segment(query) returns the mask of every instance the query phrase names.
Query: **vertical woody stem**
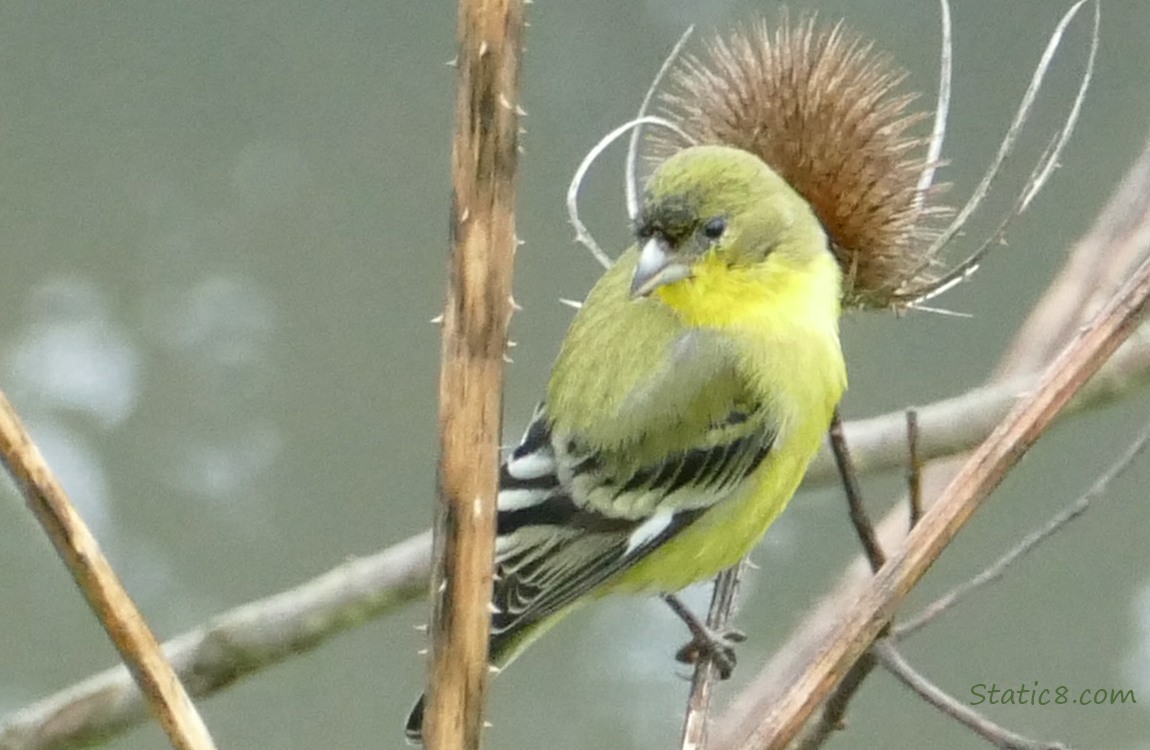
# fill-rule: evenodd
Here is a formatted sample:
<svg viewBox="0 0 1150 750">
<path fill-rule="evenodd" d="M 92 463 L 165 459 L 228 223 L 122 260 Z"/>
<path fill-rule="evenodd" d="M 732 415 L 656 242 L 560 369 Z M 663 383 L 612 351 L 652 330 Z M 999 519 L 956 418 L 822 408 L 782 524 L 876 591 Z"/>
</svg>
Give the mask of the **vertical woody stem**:
<svg viewBox="0 0 1150 750">
<path fill-rule="evenodd" d="M 448 291 L 444 315 L 440 403 L 441 445 L 434 553 L 431 669 L 424 737 L 432 750 L 474 750 L 479 747 L 486 677 L 501 414 L 501 391 L 515 244 L 514 209 L 518 138 L 517 97 L 524 9 L 520 0 L 460 0 L 458 22 L 458 86 L 452 158 L 453 190 L 450 223 L 452 246 Z"/>
</svg>

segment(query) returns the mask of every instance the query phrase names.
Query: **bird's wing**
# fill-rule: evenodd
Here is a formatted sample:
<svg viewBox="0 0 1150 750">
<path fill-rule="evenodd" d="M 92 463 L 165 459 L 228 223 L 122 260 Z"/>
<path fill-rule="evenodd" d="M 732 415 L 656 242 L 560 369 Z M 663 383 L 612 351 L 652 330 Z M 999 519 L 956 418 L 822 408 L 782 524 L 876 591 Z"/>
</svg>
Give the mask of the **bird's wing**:
<svg viewBox="0 0 1150 750">
<path fill-rule="evenodd" d="M 761 412 L 734 411 L 711 427 L 698 448 L 672 453 L 661 461 L 635 469 L 622 477 L 604 468 L 610 463 L 603 456 L 582 451 L 575 436 L 554 436 L 544 407 L 539 407 L 521 442 L 501 467 L 497 541 L 497 581 L 495 585 L 492 633 L 498 639 L 538 622 L 566 607 L 613 575 L 633 565 L 688 526 L 733 490 L 763 462 L 773 443 L 776 431 Z"/>
</svg>

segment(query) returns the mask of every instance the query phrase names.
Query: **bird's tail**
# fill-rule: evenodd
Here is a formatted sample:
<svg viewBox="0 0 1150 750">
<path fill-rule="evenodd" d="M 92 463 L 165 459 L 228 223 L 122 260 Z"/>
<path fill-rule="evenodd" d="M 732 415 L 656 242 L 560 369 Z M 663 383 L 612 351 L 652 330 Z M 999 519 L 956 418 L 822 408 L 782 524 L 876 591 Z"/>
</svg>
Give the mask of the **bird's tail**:
<svg viewBox="0 0 1150 750">
<path fill-rule="evenodd" d="M 417 745 L 422 745 L 422 731 L 426 699 L 426 694 L 421 694 L 413 707 L 409 713 L 405 726 L 405 737 L 410 744 Z"/>
<path fill-rule="evenodd" d="M 501 633 L 493 634 L 489 642 L 489 661 L 495 671 L 499 671 L 508 664 L 536 637 L 550 625 L 545 620 L 544 627 L 541 628 L 539 623 L 532 623 L 523 627 Z M 422 745 L 423 739 L 422 729 L 426 705 L 426 693 L 420 695 L 408 715 L 404 730 L 407 741 L 414 745 Z"/>
<path fill-rule="evenodd" d="M 500 671 L 513 661 L 535 640 L 552 627 L 571 611 L 585 601 L 581 600 L 571 604 L 541 620 L 525 620 L 506 630 L 492 634 L 489 643 L 489 662 L 494 672 Z M 422 745 L 422 729 L 426 703 L 426 692 L 418 698 L 408 716 L 405 726 L 405 737 L 410 744 Z"/>
</svg>

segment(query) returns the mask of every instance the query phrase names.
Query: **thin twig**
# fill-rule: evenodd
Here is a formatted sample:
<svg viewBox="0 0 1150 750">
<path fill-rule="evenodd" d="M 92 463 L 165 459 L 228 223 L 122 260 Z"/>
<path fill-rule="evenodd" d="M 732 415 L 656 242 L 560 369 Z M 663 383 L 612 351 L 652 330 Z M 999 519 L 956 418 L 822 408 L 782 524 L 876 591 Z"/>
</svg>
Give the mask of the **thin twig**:
<svg viewBox="0 0 1150 750">
<path fill-rule="evenodd" d="M 908 465 L 907 478 L 909 502 L 909 527 L 913 529 L 921 518 L 923 513 L 922 496 L 922 460 L 919 454 L 919 427 L 917 410 L 909 407 L 906 411 L 906 423 L 908 458 Z"/>
<path fill-rule="evenodd" d="M 29 435 L 8 399 L 0 392 L 0 458 L 22 492 L 29 508 L 44 529 L 86 600 L 121 656 L 173 746 L 182 750 L 214 750 L 215 745 L 207 728 L 148 626 L 110 565 L 88 527 L 79 515 Z"/>
<path fill-rule="evenodd" d="M 483 703 L 488 674 L 488 649 L 498 475 L 503 368 L 511 306 L 511 279 L 516 242 L 514 217 L 519 125 L 519 78 L 524 20 L 522 0 L 460 0 L 458 18 L 458 71 L 452 161 L 452 253 L 444 318 L 440 392 L 440 452 L 431 592 L 432 599 L 430 677 L 422 730 L 429 746 L 438 750 L 478 750 L 483 726 Z"/>
<path fill-rule="evenodd" d="M 1034 740 L 1001 727 L 951 696 L 915 670 L 900 654 L 890 639 L 881 639 L 874 643 L 871 650 L 884 668 L 923 699 L 949 717 L 963 724 L 1000 750 L 1068 750 L 1067 745 Z"/>
<path fill-rule="evenodd" d="M 848 502 L 849 514 L 872 572 L 877 572 L 886 560 L 869 516 L 866 512 L 858 479 L 843 432 L 840 411 L 836 408 L 833 413 L 829 433 L 829 440 Z M 823 704 L 817 721 L 808 722 L 804 731 L 792 744 L 792 750 L 813 750 L 820 747 L 835 732 L 844 726 L 846 712 L 850 702 L 874 667 L 874 660 L 865 655 L 852 665 L 843 679 Z"/>
<path fill-rule="evenodd" d="M 701 750 L 706 747 L 709 710 L 714 686 L 718 675 L 712 659 L 708 654 L 695 663 L 682 733 L 681 750 Z M 715 580 L 711 602 L 707 618 L 707 627 L 713 632 L 722 632 L 727 629 L 735 613 L 739 586 L 748 562 L 745 558 L 741 562 L 722 572 Z"/>
<path fill-rule="evenodd" d="M 885 561 L 885 556 L 878 541 L 863 502 L 861 490 L 858 479 L 843 432 L 843 427 L 837 407 L 833 413 L 829 431 L 829 440 L 847 499 L 850 518 L 873 571 L 878 571 Z"/>
<path fill-rule="evenodd" d="M 1031 532 L 1000 558 L 971 579 L 961 584 L 922 609 L 919 613 L 898 625 L 894 630 L 894 637 L 901 640 L 913 634 L 923 627 L 985 585 L 1000 580 L 1010 567 L 1041 543 L 1087 511 L 1095 501 L 1104 495 L 1112 482 L 1123 474 L 1143 451 L 1150 440 L 1150 421 L 1143 427 L 1135 439 L 1112 465 L 1100 475 L 1086 492 L 1053 517 L 1041 528 Z"/>
</svg>

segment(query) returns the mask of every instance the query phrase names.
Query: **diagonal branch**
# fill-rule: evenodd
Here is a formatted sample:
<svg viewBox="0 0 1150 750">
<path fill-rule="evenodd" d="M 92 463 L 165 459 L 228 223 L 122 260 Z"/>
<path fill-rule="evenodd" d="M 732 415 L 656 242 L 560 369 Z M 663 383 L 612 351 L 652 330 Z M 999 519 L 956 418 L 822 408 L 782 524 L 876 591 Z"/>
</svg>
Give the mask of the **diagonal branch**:
<svg viewBox="0 0 1150 750">
<path fill-rule="evenodd" d="M 221 613 L 206 623 L 164 643 L 164 652 L 193 696 L 207 696 L 282 661 L 306 653 L 340 633 L 390 613 L 426 595 L 430 565 L 431 534 L 423 532 L 374 555 L 349 561 L 299 586 Z M 124 667 L 118 666 L 93 675 L 59 693 L 28 706 L 0 721 L 0 748 L 7 750 L 49 750 L 88 745 L 121 733 L 143 722 L 148 715 L 142 696 Z"/>
<path fill-rule="evenodd" d="M 88 527 L 79 515 L 32 440 L 8 399 L 0 393 L 0 459 L 19 487 L 29 507 L 49 537 L 83 595 L 119 653 L 173 746 L 181 750 L 215 750 L 215 745 L 207 728 L 172 667 L 162 653 L 155 637 L 106 558 Z"/>
</svg>

